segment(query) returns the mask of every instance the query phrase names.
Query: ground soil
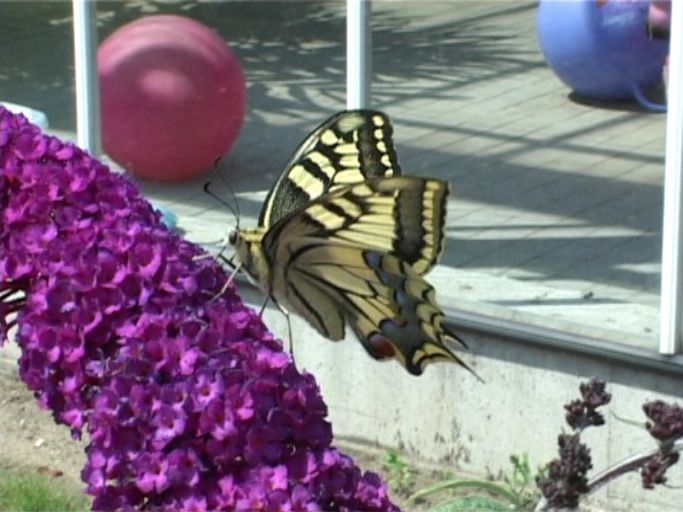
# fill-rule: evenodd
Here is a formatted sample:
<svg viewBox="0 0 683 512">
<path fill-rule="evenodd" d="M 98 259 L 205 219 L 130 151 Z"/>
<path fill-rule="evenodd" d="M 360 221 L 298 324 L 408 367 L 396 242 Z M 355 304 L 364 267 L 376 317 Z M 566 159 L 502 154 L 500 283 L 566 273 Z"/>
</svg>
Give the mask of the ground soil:
<svg viewBox="0 0 683 512">
<path fill-rule="evenodd" d="M 33 395 L 19 379 L 15 372 L 3 367 L 0 372 L 0 467 L 21 469 L 52 476 L 67 490 L 71 489 L 76 493 L 81 491 L 84 487 L 80 479 L 80 472 L 85 462 L 85 442 L 72 440 L 68 429 L 55 423 L 50 413 L 39 408 Z"/>
</svg>

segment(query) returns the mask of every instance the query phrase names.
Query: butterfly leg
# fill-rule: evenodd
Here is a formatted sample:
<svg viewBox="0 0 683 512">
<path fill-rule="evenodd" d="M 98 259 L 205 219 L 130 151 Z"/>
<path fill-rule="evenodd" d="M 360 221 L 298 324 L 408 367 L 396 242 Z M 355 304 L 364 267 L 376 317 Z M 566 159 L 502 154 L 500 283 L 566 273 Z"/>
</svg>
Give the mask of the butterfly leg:
<svg viewBox="0 0 683 512">
<path fill-rule="evenodd" d="M 223 253 L 227 248 L 230 244 L 225 240 L 221 240 L 217 242 L 221 244 L 219 252 L 215 255 L 208 253 L 197 255 L 192 258 L 193 261 L 197 261 L 206 259 L 211 258 L 220 259 L 227 263 L 233 268 L 234 266 L 231 261 L 228 263 L 228 261 L 223 255 Z"/>
<path fill-rule="evenodd" d="M 296 368 L 296 364 L 293 345 L 291 322 L 289 312 L 282 307 L 273 297 L 268 297 L 261 310 L 261 315 L 268 301 L 271 300 L 275 304 L 278 309 L 284 316 L 286 320 L 287 325 L 288 341 L 288 348 L 291 356 L 292 362 Z"/>
<path fill-rule="evenodd" d="M 234 271 L 239 267 L 233 261 L 234 256 L 230 258 L 228 258 L 219 253 L 217 257 L 218 258 L 229 267 Z"/>
<path fill-rule="evenodd" d="M 263 304 L 260 309 L 259 313 L 259 317 L 262 317 L 265 309 L 270 299 L 270 297 L 266 297 L 266 298 Z"/>
<path fill-rule="evenodd" d="M 296 364 L 294 351 L 293 344 L 292 331 L 290 317 L 289 313 L 281 309 L 281 310 L 285 316 L 287 324 L 288 338 L 288 346 L 292 361 L 292 362 L 296 368 Z"/>
<path fill-rule="evenodd" d="M 233 265 L 233 270 L 231 274 L 218 293 L 211 299 L 210 299 L 209 303 L 213 302 L 216 300 L 226 292 L 230 285 L 233 281 L 235 276 L 239 271 L 241 269 L 241 265 Z"/>
<path fill-rule="evenodd" d="M 204 254 L 193 256 L 192 260 L 194 261 L 198 261 L 210 258 L 214 258 L 215 257 L 211 254 L 205 253 L 207 254 Z"/>
</svg>

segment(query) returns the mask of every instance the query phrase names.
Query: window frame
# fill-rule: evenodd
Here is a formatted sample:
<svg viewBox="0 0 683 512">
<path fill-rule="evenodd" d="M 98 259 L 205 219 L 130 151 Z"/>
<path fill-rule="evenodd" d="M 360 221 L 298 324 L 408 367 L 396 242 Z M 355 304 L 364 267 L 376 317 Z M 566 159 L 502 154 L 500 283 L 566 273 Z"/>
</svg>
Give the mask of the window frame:
<svg viewBox="0 0 683 512">
<path fill-rule="evenodd" d="M 629 346 L 609 341 L 495 317 L 452 309 L 449 313 L 449 320 L 484 335 L 493 335 L 535 345 L 582 352 L 602 359 L 606 358 L 668 372 L 683 373 L 682 335 L 683 329 L 683 99 L 681 95 L 683 88 L 683 2 L 672 2 L 670 38 L 668 104 L 666 127 L 666 140 L 662 242 L 660 305 L 660 328 L 659 351 Z M 74 37 L 77 124 L 77 141 L 80 146 L 96 155 L 101 153 L 101 140 L 96 52 L 97 44 L 96 14 L 97 0 L 72 0 L 74 19 L 73 25 Z M 371 23 L 371 0 L 346 0 L 347 26 L 346 38 L 347 46 L 347 108 L 352 109 L 370 107 L 372 36 Z"/>
</svg>

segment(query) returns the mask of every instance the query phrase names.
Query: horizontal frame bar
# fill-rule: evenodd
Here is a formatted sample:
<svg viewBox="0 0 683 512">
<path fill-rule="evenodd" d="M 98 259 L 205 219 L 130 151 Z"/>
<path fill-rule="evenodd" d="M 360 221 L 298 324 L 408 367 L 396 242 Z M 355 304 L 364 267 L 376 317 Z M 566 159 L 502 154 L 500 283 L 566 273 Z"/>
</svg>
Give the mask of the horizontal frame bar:
<svg viewBox="0 0 683 512">
<path fill-rule="evenodd" d="M 558 351 L 570 352 L 609 362 L 615 362 L 619 364 L 678 375 L 683 375 L 683 355 L 664 356 L 653 349 L 651 350 L 578 334 L 511 320 L 460 310 L 448 309 L 447 314 L 447 323 L 455 327 L 472 331 L 485 336 L 495 336 L 515 342 Z"/>
</svg>

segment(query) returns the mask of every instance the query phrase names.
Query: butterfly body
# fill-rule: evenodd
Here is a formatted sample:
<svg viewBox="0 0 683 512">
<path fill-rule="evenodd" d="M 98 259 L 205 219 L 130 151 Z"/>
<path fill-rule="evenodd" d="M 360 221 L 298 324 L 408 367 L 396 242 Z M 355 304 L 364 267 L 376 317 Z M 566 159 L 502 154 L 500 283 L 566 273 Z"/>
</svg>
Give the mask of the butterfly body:
<svg viewBox="0 0 683 512">
<path fill-rule="evenodd" d="M 447 345 L 461 340 L 446 328 L 443 313 L 435 302 L 434 289 L 422 277 L 436 262 L 442 250 L 448 185 L 440 180 L 401 175 L 391 139 L 391 126 L 387 117 L 375 111 L 350 111 L 337 114 L 318 127 L 299 148 L 267 197 L 256 229 L 234 231 L 229 237 L 243 268 L 267 295 L 287 310 L 301 315 L 323 336 L 332 340 L 342 340 L 348 325 L 371 356 L 377 359 L 397 358 L 412 374 L 420 374 L 429 362 L 441 359 L 464 364 Z"/>
<path fill-rule="evenodd" d="M 241 268 L 245 271 L 252 282 L 261 288 L 268 296 L 272 296 L 271 281 L 271 266 L 269 260 L 262 243 L 266 230 L 260 227 L 254 229 L 233 231 L 230 235 L 229 242 L 233 246 L 241 264 Z"/>
</svg>

